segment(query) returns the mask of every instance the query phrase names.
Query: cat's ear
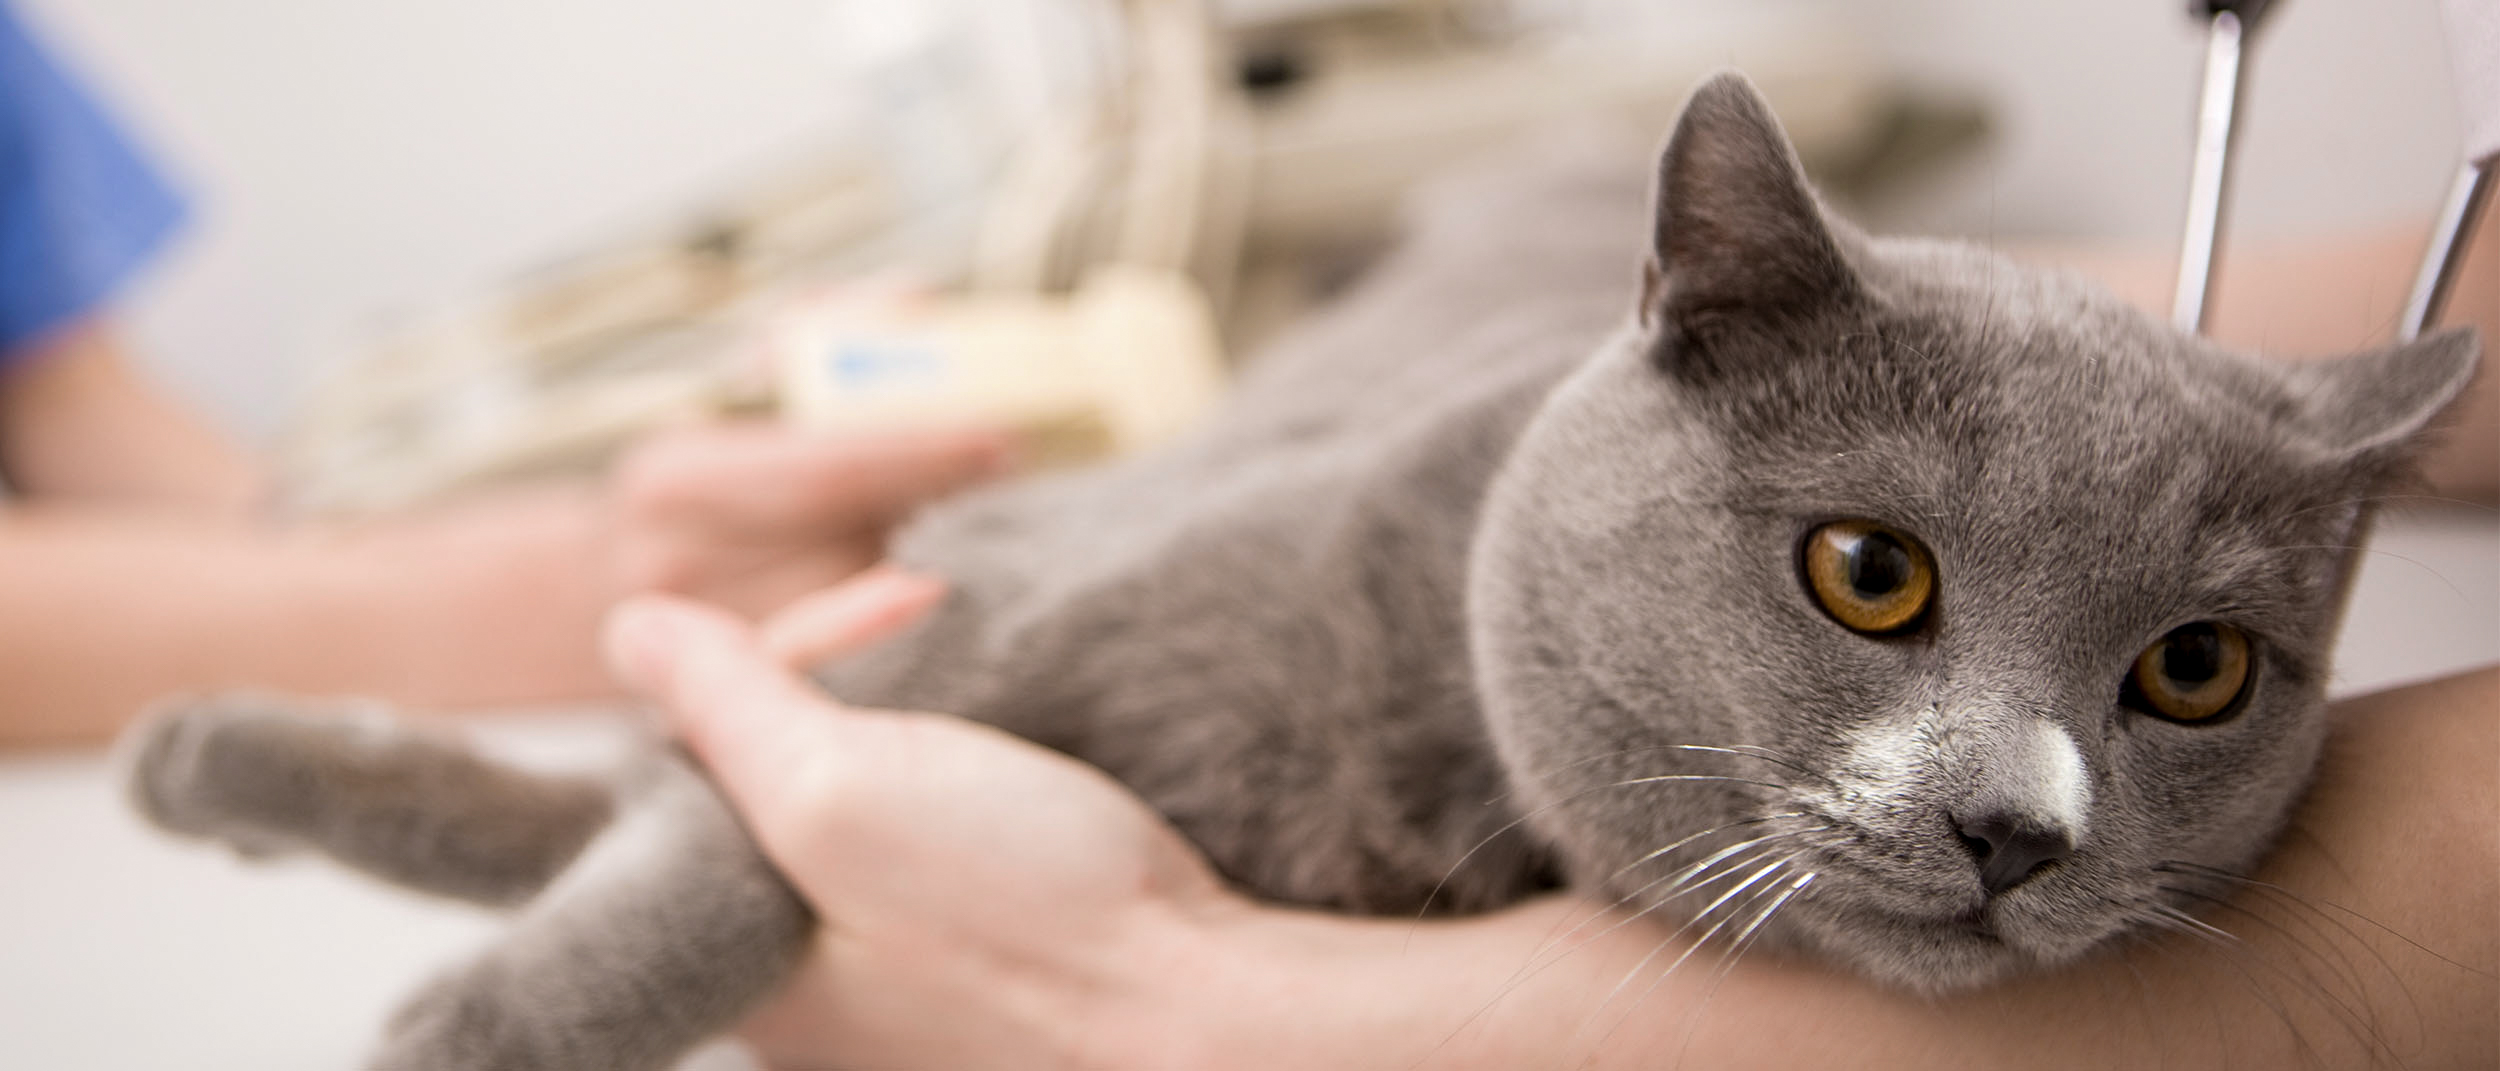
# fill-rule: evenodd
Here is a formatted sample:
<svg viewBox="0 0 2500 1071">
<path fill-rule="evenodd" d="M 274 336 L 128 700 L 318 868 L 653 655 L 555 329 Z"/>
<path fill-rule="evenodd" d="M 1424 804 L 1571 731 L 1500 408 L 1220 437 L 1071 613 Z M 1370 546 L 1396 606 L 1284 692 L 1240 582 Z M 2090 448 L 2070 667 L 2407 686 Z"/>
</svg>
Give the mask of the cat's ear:
<svg viewBox="0 0 2500 1071">
<path fill-rule="evenodd" d="M 1688 328 L 1714 317 L 1749 312 L 1792 312 L 1853 292 L 1857 282 L 1804 177 L 1801 165 L 1765 101 L 1742 75 L 1726 71 L 1705 82 L 1691 97 L 1659 163 L 1653 251 L 1644 274 L 1640 314 L 1644 327 L 1664 323 Z"/>
<path fill-rule="evenodd" d="M 2306 404 L 2305 422 L 2317 442 L 2338 462 L 2373 467 L 2407 462 L 2419 449 L 2421 435 L 2454 403 L 2474 376 L 2481 348 L 2471 328 L 2456 328 L 2414 341 L 2303 367 L 2295 375 Z"/>
</svg>

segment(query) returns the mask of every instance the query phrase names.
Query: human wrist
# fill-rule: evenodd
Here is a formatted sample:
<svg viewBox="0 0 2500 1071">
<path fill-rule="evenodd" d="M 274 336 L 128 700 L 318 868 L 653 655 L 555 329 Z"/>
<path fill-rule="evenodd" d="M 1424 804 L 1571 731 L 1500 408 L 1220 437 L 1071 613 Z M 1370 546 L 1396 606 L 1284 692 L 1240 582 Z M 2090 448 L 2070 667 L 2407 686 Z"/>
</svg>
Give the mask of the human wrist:
<svg viewBox="0 0 2500 1071">
<path fill-rule="evenodd" d="M 1066 1024 L 1059 1055 L 1064 1066 L 1117 1071 L 1162 1071 L 1174 1068 L 1221 1069 L 1240 1065 L 1230 1046 L 1241 1029 L 1257 1023 L 1238 1003 L 1243 994 L 1265 988 L 1272 967 L 1259 953 L 1259 937 L 1277 909 L 1256 903 L 1232 889 L 1180 891 L 1157 889 L 1123 910 L 1109 940 L 1100 943 L 1077 985 L 1058 985 L 1051 979 L 1039 980 L 1047 995 L 1073 1004 L 1054 1016 Z"/>
<path fill-rule="evenodd" d="M 1365 1032 L 1361 1024 L 1377 1021 L 1385 1010 L 1377 1002 L 1393 994 L 1362 991 L 1371 980 L 1364 957 L 1376 954 L 1371 921 L 1320 915 L 1312 912 L 1244 901 L 1231 909 L 1207 915 L 1195 931 L 1197 971 L 1178 975 L 1201 980 L 1178 995 L 1185 1004 L 1177 1020 L 1185 1030 L 1170 1067 L 1204 1068 L 1212 1071 L 1287 1066 L 1319 1069 L 1369 1065 L 1371 1052 L 1389 1039 L 1378 1028 Z"/>
<path fill-rule="evenodd" d="M 304 551 L 299 577 L 308 588 L 302 609 L 309 636 L 324 637 L 361 691 L 375 691 L 407 702 L 460 706 L 589 696 L 603 692 L 606 678 L 597 661 L 594 639 L 599 615 L 617 593 L 606 567 L 604 532 L 593 513 L 565 495 L 552 494 L 489 499 L 437 514 L 377 524 L 297 532 Z"/>
</svg>

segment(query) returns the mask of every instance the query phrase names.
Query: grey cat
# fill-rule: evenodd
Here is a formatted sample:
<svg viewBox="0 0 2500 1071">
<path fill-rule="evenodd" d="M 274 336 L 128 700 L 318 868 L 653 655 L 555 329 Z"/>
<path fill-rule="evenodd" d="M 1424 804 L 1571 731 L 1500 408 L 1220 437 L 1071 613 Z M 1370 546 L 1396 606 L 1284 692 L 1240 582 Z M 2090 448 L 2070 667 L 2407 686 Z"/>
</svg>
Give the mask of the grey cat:
<svg viewBox="0 0 2500 1071">
<path fill-rule="evenodd" d="M 1825 216 L 1766 106 L 1738 76 L 1699 89 L 1661 159 L 1652 227 L 1626 227 L 1603 182 L 1479 189 L 1429 205 L 1419 235 L 1348 299 L 1254 367 L 1219 420 L 1176 448 L 1096 470 L 1011 485 L 933 511 L 899 542 L 898 557 L 951 579 L 950 600 L 908 635 L 821 673 L 829 689 L 860 703 L 962 712 L 1099 764 L 1161 809 L 1235 882 L 1273 899 L 1358 911 L 1482 910 L 1567 883 L 1727 945 L 1763 942 L 1916 990 L 1944 990 L 2060 962 L 2181 905 L 2165 874 L 2252 865 L 2283 822 L 2320 752 L 2329 632 L 2361 505 L 2402 477 L 2428 426 L 2474 372 L 2475 346 L 2463 332 L 2314 366 L 2269 364 L 2173 333 L 2091 286 L 1948 243 L 1870 239 Z M 508 937 L 420 994 L 389 1028 L 376 1068 L 657 1068 L 733 1022 L 779 981 L 814 923 L 695 772 L 661 750 L 618 779 L 526 776 L 384 719 L 298 714 L 250 699 L 180 710 L 143 730 L 134 790 L 155 822 L 257 852 L 312 848 L 406 886 L 519 910 Z M 1621 278 L 1585 253 L 1627 233 L 1650 247 L 1629 317 Z"/>
</svg>

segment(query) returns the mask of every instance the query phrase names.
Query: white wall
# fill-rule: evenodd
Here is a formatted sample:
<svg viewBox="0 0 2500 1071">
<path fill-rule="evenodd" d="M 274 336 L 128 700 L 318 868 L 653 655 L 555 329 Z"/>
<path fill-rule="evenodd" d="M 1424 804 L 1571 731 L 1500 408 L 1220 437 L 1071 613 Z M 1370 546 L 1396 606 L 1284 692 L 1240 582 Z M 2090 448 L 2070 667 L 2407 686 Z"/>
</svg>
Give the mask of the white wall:
<svg viewBox="0 0 2500 1071">
<path fill-rule="evenodd" d="M 1873 40 L 1915 79 L 1984 87 L 1993 94 L 1999 141 L 1992 151 L 1920 195 L 1906 218 L 1915 229 L 2169 239 L 2181 221 L 2204 39 L 2184 0 L 1890 0 L 1858 6 Z M 2429 216 L 2457 165 L 2458 122 L 2435 0 L 2285 0 L 2275 5 L 2255 43 L 2243 113 L 2232 223 L 2245 236 L 2304 234 Z"/>
<path fill-rule="evenodd" d="M 822 0 L 434 0 L 351 4 L 304 0 L 16 0 L 119 103 L 198 197 L 200 225 L 136 295 L 128 316 L 144 349 L 169 378 L 237 428 L 262 434 L 275 426 L 311 362 L 355 326 L 396 309 L 419 308 L 684 201 L 721 177 L 795 147 L 835 120 Z M 2199 45 L 2179 0 L 1843 0 L 1839 7 L 1912 78 L 1988 90 L 2000 111 L 1999 143 L 1893 209 L 1891 227 L 2005 236 L 2034 233 L 2166 240 L 2178 218 Z M 2321 229 L 2427 213 L 2451 165 L 2453 118 L 2432 0 L 2285 0 L 2257 60 L 2237 219 L 2245 234 Z"/>
<path fill-rule="evenodd" d="M 259 434 L 275 427 L 310 358 L 372 318 L 428 304 L 684 202 L 720 179 L 799 144 L 838 113 L 824 77 L 823 0 L 409 0 L 392 4 L 312 0 L 17 0 L 23 14 L 109 94 L 196 198 L 197 225 L 130 303 L 128 320 L 155 365 L 235 427 Z"/>
</svg>

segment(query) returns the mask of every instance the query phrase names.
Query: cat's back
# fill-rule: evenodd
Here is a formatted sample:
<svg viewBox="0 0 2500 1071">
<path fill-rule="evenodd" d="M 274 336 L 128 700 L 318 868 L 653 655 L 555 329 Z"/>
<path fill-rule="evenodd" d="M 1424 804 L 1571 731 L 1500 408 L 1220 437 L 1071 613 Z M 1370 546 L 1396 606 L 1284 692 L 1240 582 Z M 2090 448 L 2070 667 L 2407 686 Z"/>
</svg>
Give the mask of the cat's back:
<svg viewBox="0 0 2500 1071">
<path fill-rule="evenodd" d="M 962 711 L 1101 764 L 1175 819 L 1233 875 L 1272 895 L 1352 906 L 1393 907 L 1418 898 L 1499 816 L 1482 806 L 1454 819 L 1439 813 L 1442 796 L 1497 797 L 1501 778 L 1483 742 L 1465 659 L 1461 575 L 1478 499 L 1526 417 L 1623 314 L 1630 256 L 1590 255 L 1591 244 L 1637 246 L 1638 233 L 1598 227 L 1638 213 L 1551 181 L 1537 187 L 1443 191 L 1409 240 L 1345 296 L 1266 350 L 1210 423 L 1172 447 L 1105 467 L 1024 482 L 953 502 L 917 522 L 896 547 L 899 559 L 948 577 L 954 593 L 935 618 L 899 643 L 827 673 L 828 684 L 856 701 Z M 1469 900 L 1514 893 L 1527 861 L 1494 859 L 1469 869 L 1492 876 Z"/>
<path fill-rule="evenodd" d="M 1150 555 L 1146 548 L 1193 547 L 1263 522 L 1304 526 L 1357 504 L 1419 444 L 1470 431 L 1565 375 L 1621 317 L 1632 289 L 1644 195 L 1636 170 L 1621 165 L 1642 150 L 1620 130 L 1590 127 L 1531 142 L 1530 164 L 1500 163 L 1453 173 L 1410 200 L 1406 237 L 1342 295 L 1252 356 L 1226 402 L 1204 427 L 1170 447 L 1119 463 L 972 496 L 935 511 L 906 536 L 902 550 L 938 565 L 993 558 L 1009 571 L 1034 577 L 1093 566 L 1124 569 Z"/>
</svg>

